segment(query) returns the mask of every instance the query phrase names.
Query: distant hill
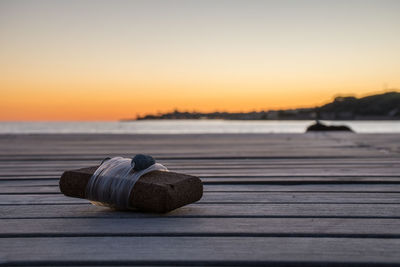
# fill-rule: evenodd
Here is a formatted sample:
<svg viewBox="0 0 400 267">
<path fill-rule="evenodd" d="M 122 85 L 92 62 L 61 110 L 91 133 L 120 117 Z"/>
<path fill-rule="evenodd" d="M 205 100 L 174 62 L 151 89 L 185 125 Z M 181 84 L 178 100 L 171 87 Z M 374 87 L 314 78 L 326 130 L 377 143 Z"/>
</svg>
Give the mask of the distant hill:
<svg viewBox="0 0 400 267">
<path fill-rule="evenodd" d="M 373 95 L 361 98 L 351 97 L 336 97 L 333 102 L 327 104 L 319 107 L 282 110 L 273 110 L 254 112 L 241 113 L 219 112 L 204 113 L 198 112 L 181 112 L 177 110 L 172 112 L 163 114 L 139 116 L 136 120 L 148 120 L 189 119 L 213 119 L 236 120 L 312 120 L 316 119 L 329 120 L 372 120 L 376 119 L 387 120 L 396 120 L 400 119 L 400 93 L 396 92 L 388 92 L 381 94 Z"/>
<path fill-rule="evenodd" d="M 389 119 L 400 119 L 400 93 L 396 92 L 389 92 L 382 94 L 374 95 L 361 98 L 349 97 L 336 97 L 333 102 L 316 109 L 320 118 L 325 119 L 380 119 L 384 118 Z"/>
</svg>

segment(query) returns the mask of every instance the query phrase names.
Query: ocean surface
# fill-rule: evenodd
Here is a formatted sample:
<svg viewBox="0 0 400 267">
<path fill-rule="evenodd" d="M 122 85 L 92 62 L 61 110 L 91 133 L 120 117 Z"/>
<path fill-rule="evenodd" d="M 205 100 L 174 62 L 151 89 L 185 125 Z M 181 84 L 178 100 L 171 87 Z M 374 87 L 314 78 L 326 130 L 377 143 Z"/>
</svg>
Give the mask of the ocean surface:
<svg viewBox="0 0 400 267">
<path fill-rule="evenodd" d="M 66 133 L 115 134 L 180 134 L 203 133 L 304 133 L 307 127 L 313 123 L 313 121 L 241 121 L 219 120 L 150 120 L 146 121 L 117 122 L 17 122 L 0 122 L 0 134 L 30 134 L 43 133 L 62 134 Z M 400 121 L 322 121 L 329 125 L 345 125 L 350 126 L 356 133 L 400 133 Z"/>
</svg>

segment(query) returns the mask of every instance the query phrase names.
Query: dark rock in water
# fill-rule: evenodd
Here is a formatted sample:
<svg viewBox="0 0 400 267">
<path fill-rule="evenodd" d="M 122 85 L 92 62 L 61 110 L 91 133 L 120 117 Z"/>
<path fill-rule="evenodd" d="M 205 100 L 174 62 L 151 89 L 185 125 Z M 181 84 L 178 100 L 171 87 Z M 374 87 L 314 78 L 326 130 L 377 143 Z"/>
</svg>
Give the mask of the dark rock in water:
<svg viewBox="0 0 400 267">
<path fill-rule="evenodd" d="M 154 164 L 155 164 L 155 161 L 153 157 L 149 155 L 137 154 L 132 160 L 131 166 L 132 165 L 134 170 L 137 171 L 143 170 L 149 167 Z"/>
<path fill-rule="evenodd" d="M 328 126 L 321 123 L 317 121 L 316 123 L 312 125 L 307 128 L 306 132 L 319 131 L 344 131 L 353 132 L 353 130 L 347 126 L 343 125 L 333 126 Z"/>
</svg>

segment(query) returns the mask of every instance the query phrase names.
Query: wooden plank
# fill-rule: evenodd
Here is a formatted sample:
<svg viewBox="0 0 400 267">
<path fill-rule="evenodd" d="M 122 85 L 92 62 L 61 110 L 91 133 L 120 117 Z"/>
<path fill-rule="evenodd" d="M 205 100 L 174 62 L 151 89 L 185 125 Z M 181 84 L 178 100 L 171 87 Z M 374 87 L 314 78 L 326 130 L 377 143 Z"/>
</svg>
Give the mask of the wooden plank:
<svg viewBox="0 0 400 267">
<path fill-rule="evenodd" d="M 385 134 L 378 138 L 374 135 L 345 135 L 331 133 L 333 134 L 281 134 L 277 135 L 267 134 L 262 135 L 258 134 L 214 135 L 181 135 L 179 139 L 175 136 L 159 135 L 155 136 L 135 135 L 57 135 L 3 136 L 0 140 L 1 145 L 0 154 L 8 156 L 14 153 L 26 154 L 39 152 L 42 154 L 47 152 L 54 155 L 58 155 L 72 152 L 89 155 L 93 152 L 102 155 L 109 153 L 122 153 L 131 154 L 133 150 L 148 153 L 154 152 L 159 155 L 205 155 L 209 154 L 222 155 L 240 155 L 244 156 L 265 155 L 302 155 L 327 156 L 338 155 L 343 156 L 350 155 L 354 156 L 367 155 L 396 155 L 399 151 L 395 144 L 399 140 L 398 135 Z M 42 145 L 38 151 L 37 145 L 39 142 Z M 375 140 L 382 139 L 384 135 L 385 142 Z M 19 145 L 24 141 L 24 146 Z"/>
<path fill-rule="evenodd" d="M 284 158 L 280 159 L 268 158 L 263 159 L 251 158 L 222 159 L 218 160 L 214 159 L 197 159 L 186 158 L 182 159 L 158 159 L 159 162 L 170 168 L 176 168 L 189 169 L 193 167 L 200 168 L 255 168 L 282 167 L 308 168 L 317 167 L 341 168 L 352 167 L 364 167 L 367 165 L 370 167 L 381 167 L 383 166 L 390 167 L 399 165 L 399 159 L 393 158 L 334 158 L 314 158 L 311 160 L 308 158 Z M 32 169 L 52 170 L 55 169 L 60 171 L 99 164 L 100 158 L 97 160 L 72 160 L 66 161 L 50 158 L 45 161 L 36 161 L 33 157 L 31 161 L 26 160 L 4 161 L 0 161 L 0 170 Z"/>
<path fill-rule="evenodd" d="M 159 163 L 172 167 L 191 168 L 191 167 L 200 168 L 223 168 L 227 167 L 235 169 L 248 167 L 249 168 L 264 168 L 276 166 L 279 167 L 289 166 L 303 168 L 319 167 L 323 166 L 332 168 L 339 167 L 343 168 L 348 167 L 363 167 L 367 166 L 371 167 L 392 166 L 399 166 L 399 161 L 394 158 L 337 158 L 314 158 L 311 162 L 309 158 L 266 158 L 262 159 L 258 158 L 221 158 L 220 160 L 212 159 L 195 159 L 190 158 L 182 159 L 157 159 Z M 13 169 L 16 167 L 26 169 L 38 168 L 45 169 L 61 169 L 67 167 L 84 167 L 90 165 L 94 165 L 98 164 L 100 160 L 68 160 L 70 161 L 53 160 L 49 157 L 49 161 L 37 161 L 33 157 L 31 161 L 22 161 L 17 160 L 13 161 L 0 161 L 0 169 Z"/>
<path fill-rule="evenodd" d="M 35 187 L 46 186 L 58 186 L 59 182 L 59 179 L 40 179 L 36 178 L 38 179 L 16 179 L 18 180 L 12 179 L 0 179 L 0 188 L 4 187 L 13 186 L 23 186 L 30 187 L 37 186 Z"/>
<path fill-rule="evenodd" d="M 55 185 L 51 186 L 4 186 L 0 187 L 0 194 L 51 194 L 60 193 L 60 190 L 58 185 Z"/>
<path fill-rule="evenodd" d="M 208 177 L 200 176 L 202 182 L 206 184 L 279 184 L 283 185 L 294 184 L 341 184 L 348 183 L 355 184 L 353 183 L 374 184 L 400 184 L 400 177 L 380 176 L 370 176 L 372 177 L 364 176 L 357 177 L 349 176 L 329 176 L 325 177 L 317 176 L 314 177 L 310 176 L 300 176 L 296 177 L 288 176 L 273 177 L 257 176 L 222 176 L 216 177 L 212 176 Z M 25 176 L 21 177 L 0 178 L 0 184 L 6 184 L 11 181 L 25 181 L 42 180 L 39 182 L 48 184 L 52 180 L 56 185 L 59 181 L 59 177 L 45 177 L 41 176 L 37 177 L 30 177 Z"/>
<path fill-rule="evenodd" d="M 275 192 L 343 192 L 390 192 L 395 193 L 400 192 L 400 184 L 299 184 L 290 185 L 262 184 L 257 185 L 251 184 L 206 184 L 203 189 L 207 192 Z"/>
<path fill-rule="evenodd" d="M 233 204 L 226 203 L 222 204 L 192 204 L 165 214 L 152 214 L 148 213 L 116 211 L 108 208 L 95 206 L 90 204 L 72 205 L 68 204 L 30 205 L 0 205 L 0 220 L 5 218 L 14 219 L 19 218 L 23 219 L 34 218 L 130 218 L 153 217 L 161 218 L 164 217 L 241 217 L 246 218 L 271 217 L 290 218 L 288 217 L 334 218 L 338 217 L 343 218 L 400 218 L 400 204 L 331 204 L 327 203 L 321 204 L 310 203 L 304 204 L 300 203 L 280 204 Z"/>
<path fill-rule="evenodd" d="M 398 179 L 390 178 L 381 179 L 378 177 L 363 177 L 354 179 L 354 177 L 333 177 L 320 179 L 317 177 L 279 178 L 269 177 L 271 178 L 254 178 L 250 179 L 246 178 L 202 178 L 203 185 L 228 186 L 250 186 L 259 187 L 266 186 L 264 187 L 282 186 L 289 189 L 292 186 L 323 186 L 328 187 L 333 186 L 332 189 L 336 186 L 347 186 L 347 185 L 355 187 L 360 186 L 360 187 L 367 186 L 383 186 L 398 185 L 400 182 Z M 58 186 L 59 178 L 49 178 L 45 179 L 39 178 L 28 179 L 0 179 L 0 188 L 8 186 Z"/>
<path fill-rule="evenodd" d="M 43 160 L 49 159 L 60 160 L 74 160 L 78 159 L 95 160 L 99 160 L 106 155 L 113 156 L 123 156 L 128 157 L 137 151 L 147 154 L 151 154 L 157 158 L 177 158 L 181 159 L 187 157 L 195 159 L 210 158 L 236 158 L 241 157 L 278 158 L 282 157 L 293 158 L 316 158 L 320 157 L 329 158 L 345 157 L 349 158 L 366 157 L 378 157 L 380 154 L 376 151 L 363 149 L 359 150 L 353 147 L 320 147 L 312 149 L 306 144 L 301 145 L 297 144 L 292 147 L 277 147 L 274 149 L 265 148 L 260 150 L 260 145 L 253 147 L 245 145 L 238 145 L 225 147 L 212 147 L 212 145 L 204 146 L 204 148 L 189 145 L 186 149 L 177 150 L 175 145 L 161 148 L 156 148 L 156 143 L 149 147 L 140 147 L 112 149 L 97 151 L 91 151 L 87 144 L 82 144 L 82 150 L 80 154 L 78 151 L 64 151 L 64 145 L 57 149 L 49 150 L 39 154 L 37 148 L 30 153 L 24 150 L 20 152 L 13 150 L 0 156 L 0 160 L 8 161 L 17 159 L 20 160 L 28 159 Z M 381 152 L 381 156 L 385 158 L 389 156 L 398 156 L 396 152 Z"/>
<path fill-rule="evenodd" d="M 152 217 L 154 218 L 83 218 L 35 219 L 0 219 L 0 238 L 13 237 L 84 236 L 258 236 L 285 236 L 332 237 L 364 237 L 387 238 L 400 238 L 400 219 L 334 218 L 186 218 Z"/>
<path fill-rule="evenodd" d="M 317 176 L 313 177 L 311 176 L 287 177 L 283 176 L 279 177 L 264 177 L 258 176 L 248 177 L 225 177 L 221 176 L 217 177 L 207 177 L 201 176 L 203 183 L 223 184 L 280 184 L 284 185 L 291 184 L 324 184 L 353 183 L 365 183 L 386 184 L 399 183 L 400 181 L 399 177 L 371 176 L 373 177 L 365 176 L 356 177 L 352 176 L 329 176 L 325 177 Z"/>
<path fill-rule="evenodd" d="M 239 168 L 235 169 L 227 168 L 206 168 L 202 169 L 193 167 L 194 168 L 170 168 L 170 171 L 186 173 L 198 176 L 208 177 L 212 176 L 216 177 L 221 176 L 229 176 L 233 177 L 242 176 L 262 176 L 269 177 L 274 176 L 278 177 L 283 176 L 290 176 L 294 177 L 303 176 L 319 176 L 323 177 L 332 176 L 353 176 L 357 177 L 362 176 L 379 176 L 383 177 L 390 176 L 400 177 L 400 167 L 387 167 L 383 166 L 379 168 L 375 167 L 371 168 L 367 167 L 351 168 L 352 167 L 340 168 L 315 167 L 309 168 L 296 168 L 280 167 L 258 168 Z M 7 170 L 2 171 L 0 177 L 40 176 L 60 176 L 66 168 L 58 170 L 43 170 L 31 169 L 25 170 L 21 169 Z"/>
<path fill-rule="evenodd" d="M 400 203 L 400 194 L 396 193 L 363 193 L 353 192 L 349 193 L 327 192 L 320 193 L 308 192 L 287 192 L 283 193 L 279 192 L 222 192 L 205 192 L 202 199 L 201 198 L 200 203 L 248 203 L 281 203 L 279 202 L 288 203 L 344 203 Z"/>
<path fill-rule="evenodd" d="M 205 192 L 339 192 L 343 193 L 354 192 L 373 192 L 377 193 L 381 192 L 392 193 L 400 193 L 400 184 L 310 184 L 296 185 L 298 184 L 290 185 L 260 184 L 256 185 L 252 184 L 205 184 L 203 187 Z M 17 181 L 13 183 L 5 184 L 0 187 L 0 194 L 49 194 L 60 193 L 58 182 L 55 182 L 51 185 L 46 184 L 42 185 L 34 183 L 35 181 L 28 180 L 30 181 Z"/>
<path fill-rule="evenodd" d="M 0 238 L 0 245 L 3 249 L 2 264 L 46 264 L 50 265 L 75 264 L 143 264 L 195 264 L 199 265 L 226 264 L 247 265 L 251 264 L 294 263 L 300 264 L 313 263 L 342 263 L 377 264 L 381 263 L 392 264 L 400 262 L 400 239 L 336 238 L 250 237 L 171 237 L 59 237 L 37 238 Z"/>
<path fill-rule="evenodd" d="M 209 161 L 224 160 L 230 161 L 237 160 L 242 160 L 246 161 L 253 160 L 266 160 L 271 161 L 275 160 L 280 161 L 298 161 L 300 162 L 313 160 L 317 161 L 325 161 L 338 160 L 342 161 L 347 159 L 350 162 L 358 162 L 365 159 L 368 162 L 390 162 L 400 157 L 400 154 L 392 154 L 388 155 L 384 154 L 367 154 L 360 153 L 352 155 L 292 155 L 289 154 L 285 155 L 272 155 L 265 152 L 265 154 L 247 155 L 239 155 L 235 154 L 229 155 L 218 154 L 192 155 L 176 155 L 172 154 L 158 155 L 148 152 L 148 154 L 152 154 L 157 160 L 178 163 L 182 161 L 185 162 L 209 160 Z M 123 153 L 119 152 L 113 153 L 106 152 L 93 155 L 85 154 L 80 155 L 74 154 L 68 154 L 64 155 L 54 154 L 38 155 L 34 154 L 26 155 L 15 155 L 11 154 L 0 156 L 0 164 L 13 164 L 17 162 L 24 162 L 31 164 L 42 162 L 45 162 L 49 164 L 62 162 L 68 164 L 76 164 L 84 162 L 91 163 L 98 163 L 106 156 L 115 156 L 130 157 L 136 152 L 133 150 L 129 153 Z"/>
<path fill-rule="evenodd" d="M 302 168 L 326 167 L 333 168 L 354 168 L 367 167 L 371 168 L 392 167 L 399 167 L 399 162 L 394 158 L 390 159 L 374 158 L 365 158 L 361 161 L 360 159 L 346 159 L 340 158 L 316 159 L 312 161 L 308 158 L 298 158 L 294 159 L 288 158 L 260 158 L 219 158 L 199 159 L 195 158 L 175 159 L 156 159 L 161 163 L 171 168 L 196 169 L 205 169 L 209 168 L 222 169 L 240 169 L 251 168 L 255 169 L 274 168 L 279 168 L 287 166 Z M 99 163 L 102 159 L 92 161 L 84 160 L 56 161 L 49 158 L 48 161 L 37 161 L 32 158 L 32 161 L 0 161 L 0 169 L 5 170 L 12 170 L 16 167 L 23 169 L 54 169 L 58 170 L 70 166 L 74 167 L 79 166 L 85 167 L 89 164 L 95 165 Z"/>
<path fill-rule="evenodd" d="M 272 192 L 204 192 L 202 199 L 196 203 L 199 203 L 279 203 L 363 203 L 385 203 L 400 204 L 400 193 L 358 193 L 354 192 L 348 193 L 326 192 L 321 193 L 307 192 L 286 192 L 288 193 Z M 7 195 L 3 193 L 0 197 L 0 205 L 22 205 L 45 204 L 66 204 L 70 203 L 77 204 L 85 204 L 89 202 L 87 200 L 67 197 L 61 194 L 11 194 Z"/>
<path fill-rule="evenodd" d="M 378 151 L 371 149 L 358 149 L 354 147 L 327 146 L 323 147 L 314 147 L 304 144 L 293 144 L 293 146 L 287 148 L 278 145 L 274 148 L 268 148 L 268 144 L 261 144 L 253 146 L 236 144 L 224 147 L 205 144 L 197 146 L 189 145 L 185 148 L 177 149 L 177 146 L 170 145 L 158 148 L 156 143 L 151 146 L 137 146 L 129 148 L 130 146 L 113 149 L 104 149 L 100 151 L 92 151 L 86 144 L 82 143 L 81 152 L 75 150 L 69 151 L 64 149 L 68 144 L 61 145 L 59 149 L 49 148 L 46 152 L 44 147 L 40 150 L 32 148 L 30 152 L 21 148 L 21 151 L 14 149 L 3 155 L 0 154 L 0 160 L 8 161 L 17 159 L 22 160 L 26 159 L 45 160 L 49 159 L 60 160 L 74 160 L 78 159 L 95 160 L 99 160 L 106 155 L 111 156 L 123 156 L 128 157 L 137 151 L 147 154 L 151 154 L 157 158 L 177 158 L 181 159 L 187 157 L 195 159 L 210 158 L 247 158 L 251 157 L 266 158 L 280 158 L 284 157 L 291 158 L 316 158 L 320 157 L 329 158 L 336 158 L 341 157 L 348 158 L 371 157 L 381 157 L 385 158 L 389 157 L 398 156 L 398 152 L 386 151 Z"/>
</svg>

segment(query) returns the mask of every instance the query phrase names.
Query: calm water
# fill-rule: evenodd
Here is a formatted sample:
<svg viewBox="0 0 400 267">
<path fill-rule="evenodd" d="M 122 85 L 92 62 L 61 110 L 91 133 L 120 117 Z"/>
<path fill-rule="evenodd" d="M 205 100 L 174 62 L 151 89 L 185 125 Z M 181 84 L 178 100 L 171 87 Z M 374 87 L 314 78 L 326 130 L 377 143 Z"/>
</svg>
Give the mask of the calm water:
<svg viewBox="0 0 400 267">
<path fill-rule="evenodd" d="M 0 122 L 0 134 L 14 134 L 21 133 L 25 134 L 40 133 L 111 133 L 118 134 L 122 133 L 137 134 L 146 134 L 150 133 L 157 134 L 175 134 L 204 133 L 303 133 L 307 127 L 314 121 L 235 121 L 213 120 L 156 120 L 154 121 L 112 122 Z M 358 133 L 400 133 L 400 121 L 324 121 L 324 123 L 332 125 L 344 124 L 349 126 Z"/>
</svg>

